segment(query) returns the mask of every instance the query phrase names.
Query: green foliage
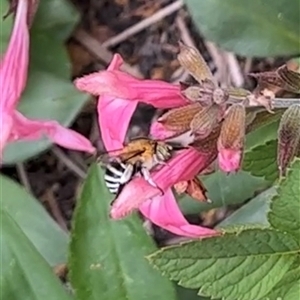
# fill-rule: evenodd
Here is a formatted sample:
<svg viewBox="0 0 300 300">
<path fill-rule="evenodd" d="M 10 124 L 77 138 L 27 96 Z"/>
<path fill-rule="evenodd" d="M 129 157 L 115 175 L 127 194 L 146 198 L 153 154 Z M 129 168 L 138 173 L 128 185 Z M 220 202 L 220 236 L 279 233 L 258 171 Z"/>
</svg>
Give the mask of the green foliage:
<svg viewBox="0 0 300 300">
<path fill-rule="evenodd" d="M 38 300 L 42 299 L 53 300 L 66 300 L 70 298 L 63 288 L 59 281 L 55 276 L 50 267 L 38 252 L 37 250 L 7 212 L 1 209 L 0 211 L 1 251 L 1 268 L 0 281 L 1 299 L 17 300 Z"/>
<path fill-rule="evenodd" d="M 28 194 L 23 187 L 4 176 L 0 176 L 0 184 L 1 188 L 0 199 L 0 207 L 5 213 L 9 214 L 11 219 L 19 226 L 30 241 L 49 264 L 53 266 L 66 261 L 68 237 L 57 224 L 49 215 L 38 201 Z"/>
<path fill-rule="evenodd" d="M 152 240 L 146 233 L 139 219 L 136 215 L 121 221 L 110 220 L 109 215 L 110 204 L 112 197 L 105 188 L 103 171 L 98 170 L 97 166 L 93 166 L 84 185 L 75 213 L 73 228 L 71 237 L 69 265 L 70 269 L 70 279 L 75 291 L 76 298 L 88 300 L 97 299 L 108 300 L 121 299 L 136 300 L 160 299 L 163 294 L 163 300 L 175 300 L 175 293 L 172 284 L 149 265 L 145 257 L 155 250 L 155 246 Z"/>
<path fill-rule="evenodd" d="M 275 189 L 276 188 L 272 187 L 261 193 L 257 196 L 244 205 L 223 221 L 217 225 L 220 227 L 242 225 L 248 225 L 258 224 L 263 226 L 268 225 L 267 217 L 267 213 L 270 208 L 270 203 L 272 198 L 276 193 Z"/>
<path fill-rule="evenodd" d="M 262 177 L 270 181 L 275 181 L 278 177 L 279 174 L 277 166 L 277 140 L 270 140 L 265 143 L 258 146 L 248 151 L 246 151 L 243 163 L 243 170 L 250 172 L 253 176 Z"/>
<path fill-rule="evenodd" d="M 216 43 L 225 49 L 246 56 L 269 56 L 299 54 L 300 43 L 299 34 L 300 23 L 299 14 L 299 0 L 290 0 L 287 6 L 286 0 L 254 0 L 250 1 L 228 0 L 212 0 L 208 1 L 190 0 L 185 0 L 187 7 L 200 31 L 207 39 Z"/>
<path fill-rule="evenodd" d="M 247 135 L 246 144 L 246 149 L 243 161 L 242 169 L 250 173 L 252 175 L 264 179 L 269 182 L 273 182 L 277 179 L 279 174 L 277 166 L 277 133 L 279 124 L 279 120 L 282 114 L 277 111 L 273 118 L 266 116 L 264 119 L 265 124 L 263 124 L 255 130 L 251 132 Z"/>
<path fill-rule="evenodd" d="M 56 120 L 62 124 L 68 126 L 72 122 L 84 103 L 86 97 L 78 92 L 70 81 L 70 64 L 64 44 L 71 31 L 75 25 L 78 18 L 76 12 L 66 0 L 49 0 L 40 2 L 35 21 L 30 33 L 31 37 L 30 52 L 30 66 L 29 75 L 26 88 L 20 100 L 20 104 L 18 108 L 25 116 L 35 119 Z M 50 146 L 50 141 L 44 138 L 38 141 L 28 142 L 16 142 L 8 145 L 5 150 L 4 154 L 3 163 L 10 164 L 25 160 L 33 156 L 46 149 Z M 12 26 L 12 15 L 10 17 L 4 20 L 0 17 L 0 45 L 1 53 L 5 52 Z M 8 0 L 0 0 L 0 15 L 3 16 L 7 10 Z"/>
<path fill-rule="evenodd" d="M 299 234 L 300 230 L 299 214 L 300 208 L 300 193 L 299 186 L 300 160 L 296 159 L 289 172 L 286 179 L 282 181 L 278 189 L 278 195 L 272 199 L 271 210 L 268 216 L 268 220 L 272 227 L 268 228 L 256 228 L 246 229 L 242 227 L 234 232 L 230 230 L 226 231 L 220 236 L 198 240 L 163 249 L 150 256 L 152 264 L 171 279 L 179 282 L 179 284 L 187 288 L 200 288 L 199 294 L 206 296 L 219 297 L 225 300 L 264 300 L 275 300 L 279 298 L 286 300 L 298 300 L 298 290 L 300 282 L 299 262 L 300 246 Z"/>
<path fill-rule="evenodd" d="M 273 227 L 281 230 L 287 232 L 292 235 L 298 240 L 300 241 L 300 159 L 297 159 L 294 163 L 288 174 L 286 178 L 282 180 L 278 188 L 278 194 L 273 200 L 271 204 L 271 210 L 268 216 L 270 223 Z"/>
</svg>

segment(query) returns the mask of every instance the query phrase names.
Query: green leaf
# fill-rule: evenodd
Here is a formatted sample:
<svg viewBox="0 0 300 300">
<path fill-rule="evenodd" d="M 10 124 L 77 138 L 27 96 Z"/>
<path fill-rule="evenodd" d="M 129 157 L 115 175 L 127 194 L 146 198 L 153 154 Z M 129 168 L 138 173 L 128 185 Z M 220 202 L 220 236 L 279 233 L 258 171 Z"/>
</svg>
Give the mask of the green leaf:
<svg viewBox="0 0 300 300">
<path fill-rule="evenodd" d="M 22 229 L 22 230 L 27 237 L 49 264 L 53 266 L 60 263 L 66 262 L 66 258 L 68 238 L 67 235 L 48 214 L 39 202 L 26 192 L 24 188 L 10 179 L 4 176 L 0 176 L 0 184 L 1 188 L 0 199 L 0 205 L 1 209 L 8 213 L 11 217 Z"/>
<path fill-rule="evenodd" d="M 191 214 L 203 211 L 206 211 L 213 208 L 218 207 L 234 204 L 241 203 L 245 201 L 250 198 L 252 198 L 256 190 L 261 190 L 267 188 L 270 183 L 261 178 L 257 178 L 252 176 L 248 173 L 241 171 L 236 174 L 231 174 L 227 175 L 224 173 L 219 171 L 210 175 L 202 177 L 204 184 L 208 191 L 208 197 L 212 200 L 212 204 L 203 203 L 196 201 L 189 196 L 185 196 L 182 198 L 180 198 L 179 204 L 184 214 Z"/>
<path fill-rule="evenodd" d="M 276 159 L 277 155 L 277 140 L 271 140 L 248 151 L 246 151 L 243 163 L 243 170 L 249 172 L 253 175 L 258 177 L 262 177 L 270 181 L 275 181 L 278 177 L 279 173 L 278 172 Z"/>
<path fill-rule="evenodd" d="M 135 215 L 120 221 L 110 220 L 109 215 L 110 203 L 112 199 L 105 186 L 103 170 L 99 171 L 97 166 L 92 166 L 84 185 L 83 190 L 75 211 L 74 224 L 71 237 L 69 266 L 70 270 L 70 280 L 75 291 L 76 298 L 88 300 L 96 299 L 107 300 L 121 299 L 136 300 L 161 299 L 162 295 L 164 300 L 175 300 L 175 292 L 171 283 L 160 275 L 157 271 L 152 269 L 145 257 L 156 249 L 152 240 L 146 233 L 139 218 Z"/>
<path fill-rule="evenodd" d="M 214 42 L 225 49 L 246 56 L 273 56 L 299 54 L 300 43 L 299 34 L 300 23 L 299 12 L 300 0 L 291 0 L 287 6 L 286 0 L 254 0 L 250 1 L 228 0 L 212 0 L 208 1 L 190 0 L 185 0 L 194 21 L 205 38 Z"/>
<path fill-rule="evenodd" d="M 266 295 L 267 299 L 270 300 L 278 300 L 278 295 L 280 294 L 282 298 L 280 299 L 285 300 L 298 300 L 299 298 L 300 275 L 300 257 L 298 256 L 297 256 L 295 261 L 283 278 L 280 281 L 272 290 L 268 295 Z"/>
<path fill-rule="evenodd" d="M 271 210 L 268 216 L 269 221 L 272 226 L 282 231 L 287 232 L 292 235 L 298 240 L 300 240 L 300 159 L 295 159 L 294 163 L 291 166 L 285 179 L 282 180 L 277 190 L 278 194 L 273 199 L 271 205 Z"/>
<path fill-rule="evenodd" d="M 178 300 L 209 300 L 212 298 L 202 297 L 198 295 L 198 290 L 186 289 L 180 286 L 177 286 L 177 292 Z"/>
<path fill-rule="evenodd" d="M 173 280 L 178 281 L 180 285 L 190 289 L 200 288 L 199 293 L 204 296 L 220 297 L 225 300 L 230 300 L 237 299 L 242 300 L 265 299 L 266 295 L 272 292 L 274 287 L 279 286 L 293 267 L 300 250 L 299 245 L 299 241 L 294 240 L 290 235 L 273 230 L 267 229 L 251 229 L 236 233 L 228 233 L 222 236 L 204 239 L 166 248 L 159 251 L 149 257 L 152 264 L 168 277 Z M 291 287 L 297 285 L 293 277 L 289 277 L 289 283 Z M 278 289 L 277 298 L 283 295 L 282 289 Z"/>
<path fill-rule="evenodd" d="M 38 10 L 34 24 L 30 32 L 31 36 L 30 51 L 30 62 L 29 75 L 26 88 L 22 96 L 18 109 L 26 116 L 33 119 L 57 120 L 60 123 L 66 126 L 70 125 L 84 104 L 86 96 L 78 92 L 70 81 L 70 65 L 67 53 L 64 45 L 65 41 L 70 34 L 78 18 L 76 12 L 68 2 L 64 0 L 49 0 L 47 1 L 40 1 Z M 5 148 L 3 160 L 3 164 L 11 164 L 25 160 L 48 148 L 52 144 L 47 138 L 40 139 L 42 140 L 30 142 L 15 142 L 10 144 Z M 0 18 L 0 44 L 1 54 L 5 51 L 12 26 L 12 16 L 4 20 Z M 8 1 L 4 0 L 0 0 L 0 15 L 3 16 L 7 10 L 8 5 Z"/>
<path fill-rule="evenodd" d="M 272 197 L 277 193 L 273 187 L 261 193 L 237 210 L 227 218 L 217 225 L 220 228 L 235 225 L 241 225 L 254 224 L 266 226 L 269 225 L 267 218 L 267 213 L 270 208 L 270 204 Z"/>
<path fill-rule="evenodd" d="M 67 294 L 59 281 L 54 274 L 49 266 L 30 242 L 26 236 L 19 227 L 12 219 L 7 212 L 0 210 L 1 225 L 1 268 L 0 281 L 1 299 L 17 300 L 38 300 L 43 299 L 52 300 L 64 300 L 71 299 Z"/>
<path fill-rule="evenodd" d="M 256 129 L 255 129 L 246 135 L 246 140 L 245 147 L 247 151 L 260 145 L 264 144 L 269 141 L 278 139 L 277 138 L 279 123 L 279 121 L 282 115 L 282 113 L 277 112 L 276 114 L 272 115 L 274 118 L 273 120 L 270 116 L 264 118 L 264 122 L 266 122 L 266 124 L 262 124 Z"/>
</svg>

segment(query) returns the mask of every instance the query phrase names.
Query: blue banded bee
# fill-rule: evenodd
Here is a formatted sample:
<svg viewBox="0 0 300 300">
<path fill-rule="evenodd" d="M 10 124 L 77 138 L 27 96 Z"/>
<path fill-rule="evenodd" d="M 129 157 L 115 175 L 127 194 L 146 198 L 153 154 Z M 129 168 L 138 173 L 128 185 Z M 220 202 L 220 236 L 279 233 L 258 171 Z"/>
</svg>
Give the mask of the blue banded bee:
<svg viewBox="0 0 300 300">
<path fill-rule="evenodd" d="M 164 164 L 171 158 L 173 150 L 177 147 L 162 141 L 153 140 L 149 138 L 136 138 L 128 143 L 123 149 L 109 152 L 99 156 L 99 160 L 103 162 L 108 161 L 107 163 L 104 163 L 105 171 L 105 175 L 104 177 L 106 186 L 111 193 L 118 195 L 122 189 L 135 175 L 139 173 L 153 186 L 157 187 L 151 178 L 150 173 L 151 169 L 160 164 Z M 176 148 L 182 149 L 183 147 L 180 146 Z"/>
</svg>

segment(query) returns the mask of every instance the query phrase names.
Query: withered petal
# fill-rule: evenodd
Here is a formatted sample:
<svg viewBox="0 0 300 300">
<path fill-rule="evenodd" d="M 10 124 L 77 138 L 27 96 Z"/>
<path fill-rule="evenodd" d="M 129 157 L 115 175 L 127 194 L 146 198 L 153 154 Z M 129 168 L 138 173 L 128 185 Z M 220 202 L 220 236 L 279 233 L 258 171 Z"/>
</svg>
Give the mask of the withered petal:
<svg viewBox="0 0 300 300">
<path fill-rule="evenodd" d="M 212 105 L 208 107 L 206 107 L 196 114 L 192 120 L 190 124 L 190 127 L 193 133 L 196 133 L 200 138 L 204 138 L 208 136 L 212 131 L 215 126 L 216 126 L 218 122 L 218 118 L 220 110 L 219 106 L 215 104 Z"/>
<path fill-rule="evenodd" d="M 280 171 L 281 175 L 284 175 L 287 167 L 297 153 L 300 142 L 300 105 L 292 105 L 286 110 L 282 116 L 279 127 L 278 134 L 278 142 L 277 161 L 278 167 Z"/>
<path fill-rule="evenodd" d="M 300 73 L 288 69 L 287 65 L 284 65 L 277 69 L 278 76 L 280 77 L 281 81 L 282 79 L 283 84 L 282 88 L 287 91 L 295 93 L 300 94 Z"/>
<path fill-rule="evenodd" d="M 239 149 L 243 148 L 244 141 L 245 135 L 246 111 L 245 107 L 241 104 L 233 104 L 228 110 L 221 126 L 221 130 L 218 143 L 220 148 L 227 149 Z"/>
<path fill-rule="evenodd" d="M 192 47 L 186 45 L 181 42 L 179 42 L 179 47 L 180 51 L 177 57 L 178 60 L 183 68 L 184 68 L 200 83 L 206 79 L 208 79 L 214 82 L 215 80 L 207 64 L 203 58 L 200 53 L 196 48 Z"/>
<path fill-rule="evenodd" d="M 189 126 L 196 113 L 197 113 L 203 109 L 203 107 L 198 103 L 194 103 L 178 108 L 172 109 L 170 110 L 158 119 L 159 122 L 163 124 L 167 129 L 182 132 L 189 130 Z"/>
</svg>

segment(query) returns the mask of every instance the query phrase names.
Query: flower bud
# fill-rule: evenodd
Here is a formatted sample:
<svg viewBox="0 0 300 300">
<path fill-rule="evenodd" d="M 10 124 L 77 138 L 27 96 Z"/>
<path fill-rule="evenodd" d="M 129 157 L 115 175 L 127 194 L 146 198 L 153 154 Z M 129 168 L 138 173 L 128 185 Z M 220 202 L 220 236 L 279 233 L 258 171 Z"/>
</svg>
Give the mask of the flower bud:
<svg viewBox="0 0 300 300">
<path fill-rule="evenodd" d="M 281 175 L 284 175 L 287 167 L 298 151 L 298 147 L 300 143 L 300 105 L 292 105 L 286 110 L 282 116 L 279 127 L 278 136 L 278 142 L 277 161 L 278 167 Z"/>
</svg>

